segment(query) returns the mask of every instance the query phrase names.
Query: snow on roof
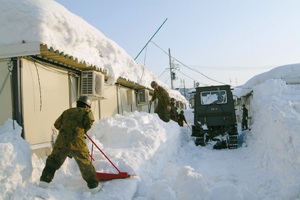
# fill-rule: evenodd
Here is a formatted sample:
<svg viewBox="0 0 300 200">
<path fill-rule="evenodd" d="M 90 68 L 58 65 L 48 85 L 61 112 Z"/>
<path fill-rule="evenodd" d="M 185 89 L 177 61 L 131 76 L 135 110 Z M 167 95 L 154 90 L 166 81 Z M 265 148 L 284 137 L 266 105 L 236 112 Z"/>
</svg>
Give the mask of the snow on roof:
<svg viewBox="0 0 300 200">
<path fill-rule="evenodd" d="M 79 62 L 85 62 L 89 65 L 94 66 L 100 70 L 105 70 L 109 78 L 107 82 L 113 85 L 119 77 L 139 84 L 149 88 L 151 81 L 158 79 L 154 73 L 150 71 L 145 67 L 135 62 L 133 58 L 126 53 L 124 49 L 101 33 L 100 31 L 78 16 L 74 14 L 58 3 L 53 0 L 8 0 L 0 0 L 0 25 L 1 29 L 0 36 L 0 46 L 6 49 L 9 46 L 25 43 L 37 43 L 44 44 L 54 49 L 77 58 Z M 180 96 L 181 101 L 186 99 L 182 96 Z M 28 55 L 28 52 L 24 53 L 24 55 Z M 169 87 L 165 85 L 167 89 Z"/>
<path fill-rule="evenodd" d="M 264 73 L 259 74 L 255 76 L 249 80 L 243 85 L 234 89 L 234 94 L 239 97 L 244 96 L 245 96 L 251 92 L 255 86 L 263 83 L 268 80 L 273 79 L 281 79 L 287 83 L 288 84 L 300 84 L 300 64 L 291 64 L 287 65 L 279 66 L 271 70 Z"/>
<path fill-rule="evenodd" d="M 260 74 L 255 76 L 245 83 L 244 86 L 249 88 L 262 83 L 269 79 L 282 79 L 288 83 L 289 83 L 289 80 L 296 80 L 296 79 L 300 80 L 300 64 L 291 64 L 287 65 L 279 66 L 269 71 Z"/>
<path fill-rule="evenodd" d="M 104 36 L 101 32 L 81 18 L 67 10 L 65 7 L 52 0 L 42 1 L 44 0 L 10 0 L 12 1 L 1 0 L 0 15 L 0 25 L 2 28 L 0 35 L 0 45 L 16 44 L 24 42 L 29 43 L 33 43 L 38 42 L 42 44 L 46 44 L 54 49 L 58 50 L 77 58 L 80 61 L 84 61 L 90 65 L 93 65 L 100 69 L 107 70 L 109 78 L 108 82 L 112 84 L 115 83 L 119 76 L 141 84 L 148 84 L 143 80 L 151 79 L 155 79 L 155 75 L 142 66 L 137 64 L 124 50 L 113 41 Z"/>
</svg>

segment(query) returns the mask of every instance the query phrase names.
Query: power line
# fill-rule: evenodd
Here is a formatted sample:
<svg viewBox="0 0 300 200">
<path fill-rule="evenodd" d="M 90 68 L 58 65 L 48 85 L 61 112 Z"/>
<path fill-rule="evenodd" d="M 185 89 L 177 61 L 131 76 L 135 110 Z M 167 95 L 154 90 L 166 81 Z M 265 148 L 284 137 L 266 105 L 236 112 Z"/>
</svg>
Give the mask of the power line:
<svg viewBox="0 0 300 200">
<path fill-rule="evenodd" d="M 190 67 L 189 67 L 177 59 L 172 56 L 171 56 L 172 58 L 185 67 L 200 74 L 208 79 L 218 83 L 226 85 L 226 83 L 221 82 L 211 78 L 199 71 Z M 152 41 L 151 42 L 161 50 L 167 55 L 170 55 L 155 43 Z"/>
<path fill-rule="evenodd" d="M 203 76 L 210 80 L 214 81 L 218 83 L 226 85 L 226 83 L 221 82 L 217 80 L 211 78 L 199 71 L 190 67 L 188 67 L 188 66 L 184 64 L 180 61 L 175 58 L 173 59 L 175 60 L 181 64 L 182 65 L 191 70 L 199 73 Z"/>
<path fill-rule="evenodd" d="M 250 70 L 267 69 L 271 69 L 277 66 L 280 66 L 278 65 L 262 66 L 253 66 L 237 67 L 233 67 L 227 66 L 229 67 L 223 66 L 224 67 L 216 66 L 203 66 L 191 65 L 192 67 L 201 68 L 210 69 L 227 70 Z"/>
<path fill-rule="evenodd" d="M 164 70 L 160 75 L 158 78 L 159 78 L 168 70 Z"/>
<path fill-rule="evenodd" d="M 197 80 L 196 80 L 193 78 L 185 74 L 180 71 L 178 71 L 178 72 L 187 77 L 194 81 L 198 82 L 203 85 L 207 85 L 203 83 L 202 83 Z"/>
</svg>

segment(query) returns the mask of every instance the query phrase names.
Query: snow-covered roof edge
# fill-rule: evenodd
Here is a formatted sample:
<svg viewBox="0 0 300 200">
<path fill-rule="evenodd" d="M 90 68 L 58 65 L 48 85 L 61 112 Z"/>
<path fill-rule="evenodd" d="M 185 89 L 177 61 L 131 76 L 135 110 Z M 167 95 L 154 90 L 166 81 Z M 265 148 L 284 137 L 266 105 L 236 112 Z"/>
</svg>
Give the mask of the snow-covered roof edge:
<svg viewBox="0 0 300 200">
<path fill-rule="evenodd" d="M 281 79 L 285 81 L 286 83 L 291 84 L 300 84 L 300 64 L 298 63 L 296 64 L 291 64 L 279 66 L 273 69 L 263 73 L 257 75 L 253 77 L 244 84 L 244 85 L 234 88 L 234 95 L 239 96 L 237 97 L 245 96 L 250 93 L 252 92 L 252 88 L 255 86 L 265 82 L 266 80 L 273 79 Z"/>
<path fill-rule="evenodd" d="M 152 80 L 157 80 L 157 77 L 144 66 L 139 64 L 122 48 L 113 41 L 109 39 L 105 36 L 97 29 L 80 17 L 74 14 L 53 0 L 20 0 L 0 0 L 0 25 L 2 28 L 0 34 L 0 46 L 14 46 L 22 44 L 46 44 L 47 46 L 78 59 L 78 62 L 84 62 L 88 65 L 94 66 L 102 71 L 106 71 L 109 78 L 107 82 L 113 85 L 120 77 L 148 88 Z M 167 85 L 165 88 L 171 93 L 170 89 Z M 180 97 L 180 99 L 186 99 L 182 96 L 174 95 Z M 4 56 L 7 52 L 2 52 Z M 27 55 L 29 53 L 22 52 Z"/>
</svg>

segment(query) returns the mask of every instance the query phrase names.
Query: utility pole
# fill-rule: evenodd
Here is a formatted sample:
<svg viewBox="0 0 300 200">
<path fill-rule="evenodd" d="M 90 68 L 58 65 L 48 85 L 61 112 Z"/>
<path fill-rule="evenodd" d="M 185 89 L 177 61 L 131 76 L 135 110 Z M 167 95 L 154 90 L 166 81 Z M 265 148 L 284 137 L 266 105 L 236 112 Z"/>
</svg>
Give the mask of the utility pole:
<svg viewBox="0 0 300 200">
<path fill-rule="evenodd" d="M 169 51 L 169 58 L 170 72 L 171 85 L 171 89 L 174 89 L 173 84 L 173 73 L 172 75 L 173 71 L 173 68 L 171 56 L 170 48 L 168 49 Z"/>
</svg>

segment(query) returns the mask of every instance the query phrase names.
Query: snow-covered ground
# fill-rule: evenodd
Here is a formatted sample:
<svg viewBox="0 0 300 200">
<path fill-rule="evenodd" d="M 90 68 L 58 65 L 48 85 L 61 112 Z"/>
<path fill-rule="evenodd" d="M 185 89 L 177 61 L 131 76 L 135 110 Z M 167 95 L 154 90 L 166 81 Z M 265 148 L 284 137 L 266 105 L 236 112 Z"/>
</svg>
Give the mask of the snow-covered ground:
<svg viewBox="0 0 300 200">
<path fill-rule="evenodd" d="M 195 146 L 191 133 L 190 125 L 193 121 L 193 110 L 185 110 L 185 114 L 190 124 L 180 128 L 175 122 L 164 123 L 154 114 L 136 112 L 113 116 L 96 122 L 89 133 L 100 147 L 117 166 L 120 170 L 137 175 L 133 178 L 103 182 L 103 187 L 98 193 L 91 195 L 85 183 L 82 179 L 77 166 L 73 159 L 68 158 L 62 167 L 57 172 L 48 189 L 38 187 L 38 182 L 46 158 L 40 159 L 31 154 L 29 144 L 20 137 L 21 128 L 15 124 L 15 130 L 11 119 L 0 127 L 0 199 L 132 199 L 136 200 L 157 199 L 169 199 L 240 200 L 291 200 L 300 199 L 300 85 L 287 85 L 281 79 L 270 79 L 253 86 L 253 100 L 251 104 L 254 123 L 249 131 L 245 133 L 245 142 L 242 147 L 234 150 L 213 150 L 211 146 Z M 113 168 L 95 147 L 93 152 L 95 160 L 93 163 L 98 171 L 115 172 Z"/>
</svg>

